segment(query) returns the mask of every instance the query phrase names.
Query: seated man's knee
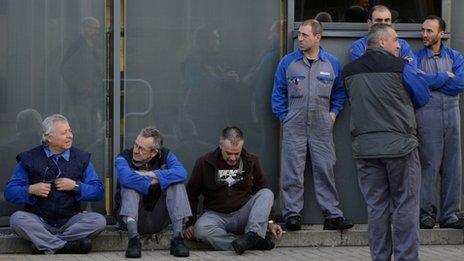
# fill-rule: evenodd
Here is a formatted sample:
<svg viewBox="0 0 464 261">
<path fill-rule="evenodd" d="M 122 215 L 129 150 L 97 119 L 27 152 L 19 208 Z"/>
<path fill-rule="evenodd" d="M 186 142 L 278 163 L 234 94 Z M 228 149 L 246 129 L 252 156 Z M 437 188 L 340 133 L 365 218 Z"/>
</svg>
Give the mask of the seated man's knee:
<svg viewBox="0 0 464 261">
<path fill-rule="evenodd" d="M 199 219 L 198 219 L 194 227 L 194 235 L 197 240 L 206 241 L 211 232 L 215 230 L 215 225 L 211 223 L 207 222 L 204 222 L 207 220 L 202 220 L 201 218 Z"/>
<path fill-rule="evenodd" d="M 28 220 L 29 215 L 27 212 L 23 211 L 15 211 L 10 217 L 10 227 L 14 230 L 18 229 L 19 228 L 24 224 L 26 220 Z"/>
<path fill-rule="evenodd" d="M 104 216 L 98 213 L 93 213 L 94 215 L 95 222 L 94 222 L 96 230 L 98 231 L 102 231 L 106 228 L 107 222 L 106 224 L 106 220 Z"/>
<path fill-rule="evenodd" d="M 271 201 L 275 200 L 274 199 L 274 195 L 273 193 L 270 189 L 266 188 L 262 188 L 264 189 L 260 189 L 256 194 L 258 196 L 262 197 Z"/>
</svg>

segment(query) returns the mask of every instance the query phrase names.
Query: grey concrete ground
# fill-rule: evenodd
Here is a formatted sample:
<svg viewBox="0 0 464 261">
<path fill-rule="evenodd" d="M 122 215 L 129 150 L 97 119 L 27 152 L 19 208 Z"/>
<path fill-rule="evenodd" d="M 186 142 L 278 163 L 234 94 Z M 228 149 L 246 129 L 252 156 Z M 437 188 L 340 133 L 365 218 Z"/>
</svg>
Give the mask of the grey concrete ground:
<svg viewBox="0 0 464 261">
<path fill-rule="evenodd" d="M 150 251 L 143 251 L 141 260 L 209 260 L 213 261 L 234 260 L 260 261 L 283 260 L 297 260 L 306 261 L 310 260 L 331 261 L 355 261 L 370 260 L 369 251 L 368 247 L 301 247 L 293 248 L 284 247 L 278 248 L 271 251 L 252 251 L 246 252 L 241 256 L 237 256 L 234 252 L 228 251 L 209 251 L 197 250 L 191 251 L 190 258 L 176 258 L 170 255 L 168 250 Z M 124 252 L 95 252 L 88 255 L 65 255 L 43 256 L 36 256 L 20 254 L 21 255 L 0 255 L 0 261 L 13 260 L 70 260 L 74 261 L 85 260 L 108 261 L 113 260 L 124 260 Z M 420 259 L 423 261 L 460 261 L 464 260 L 464 245 L 432 245 L 428 246 L 422 246 L 420 250 Z"/>
</svg>

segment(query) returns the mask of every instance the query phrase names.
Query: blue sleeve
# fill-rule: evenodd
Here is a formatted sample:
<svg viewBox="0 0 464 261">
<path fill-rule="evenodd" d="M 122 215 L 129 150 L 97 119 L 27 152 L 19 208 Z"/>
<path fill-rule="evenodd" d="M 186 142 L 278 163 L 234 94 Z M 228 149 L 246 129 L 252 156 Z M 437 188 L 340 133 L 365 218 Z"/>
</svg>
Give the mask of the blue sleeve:
<svg viewBox="0 0 464 261">
<path fill-rule="evenodd" d="M 272 94 L 272 101 L 271 99 L 272 106 L 272 110 L 282 123 L 285 118 L 288 112 L 287 90 L 286 69 L 286 64 L 285 59 L 282 59 L 278 66 L 274 79 L 274 84 Z"/>
<path fill-rule="evenodd" d="M 448 79 L 440 90 L 442 92 L 448 95 L 453 96 L 457 95 L 462 92 L 464 91 L 464 59 L 462 55 L 458 53 L 455 52 L 452 58 L 453 60 L 452 72 L 455 74 L 455 77 L 451 78 Z"/>
<path fill-rule="evenodd" d="M 34 204 L 37 200 L 35 196 L 31 196 L 28 192 L 29 186 L 29 181 L 27 171 L 21 163 L 18 163 L 15 167 L 14 171 L 12 176 L 6 185 L 4 195 L 6 201 L 17 204 Z"/>
<path fill-rule="evenodd" d="M 184 167 L 180 161 L 176 157 L 172 152 L 169 152 L 166 161 L 166 169 L 159 169 L 154 171 L 159 181 L 162 190 L 164 190 L 172 184 L 184 182 L 187 177 L 187 173 Z"/>
<path fill-rule="evenodd" d="M 417 68 L 417 64 L 416 57 L 412 51 L 409 44 L 408 45 L 407 41 L 400 39 L 400 49 L 401 47 L 400 54 L 401 58 L 404 58 L 410 64 Z"/>
<path fill-rule="evenodd" d="M 338 61 L 331 61 L 334 71 L 336 75 L 332 89 L 331 93 L 331 97 L 330 112 L 334 112 L 337 116 L 339 113 L 343 108 L 346 98 L 346 91 L 343 82 L 341 78 L 341 67 Z"/>
<path fill-rule="evenodd" d="M 140 193 L 144 195 L 148 195 L 148 190 L 151 182 L 151 178 L 146 176 L 141 175 L 137 173 L 131 168 L 126 160 L 121 156 L 117 156 L 115 160 L 115 164 L 117 175 L 118 180 L 122 186 L 128 188 L 133 189 Z"/>
<path fill-rule="evenodd" d="M 84 201 L 98 201 L 103 199 L 104 195 L 104 190 L 102 182 L 99 178 L 96 172 L 92 163 L 90 162 L 86 169 L 82 180 L 79 184 L 79 189 L 76 193 L 76 199 Z"/>
<path fill-rule="evenodd" d="M 410 94 L 412 102 L 415 108 L 418 108 L 426 104 L 429 100 L 430 96 L 430 92 L 428 88 L 426 80 L 422 76 L 422 74 L 418 73 L 417 67 L 409 63 L 405 63 L 403 74 L 403 81 L 404 85 Z"/>
<path fill-rule="evenodd" d="M 351 61 L 357 60 L 360 57 L 364 54 L 366 50 L 365 46 L 362 45 L 361 39 L 352 43 L 350 50 L 350 55 Z"/>
<path fill-rule="evenodd" d="M 449 78 L 448 74 L 445 72 L 439 72 L 435 74 L 423 73 L 422 72 L 422 76 L 426 81 L 430 90 L 436 90 L 441 88 Z"/>
</svg>

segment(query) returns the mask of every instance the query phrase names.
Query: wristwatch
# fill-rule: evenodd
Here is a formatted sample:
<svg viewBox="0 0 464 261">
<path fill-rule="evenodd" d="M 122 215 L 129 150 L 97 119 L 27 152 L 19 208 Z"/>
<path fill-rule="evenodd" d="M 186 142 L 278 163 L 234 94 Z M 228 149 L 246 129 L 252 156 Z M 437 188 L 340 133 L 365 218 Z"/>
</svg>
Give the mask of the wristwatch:
<svg viewBox="0 0 464 261">
<path fill-rule="evenodd" d="M 269 224 L 273 224 L 276 223 L 272 220 L 269 220 L 268 223 Z"/>
<path fill-rule="evenodd" d="M 73 190 L 76 192 L 79 191 L 80 187 L 78 182 L 76 182 Z"/>
</svg>

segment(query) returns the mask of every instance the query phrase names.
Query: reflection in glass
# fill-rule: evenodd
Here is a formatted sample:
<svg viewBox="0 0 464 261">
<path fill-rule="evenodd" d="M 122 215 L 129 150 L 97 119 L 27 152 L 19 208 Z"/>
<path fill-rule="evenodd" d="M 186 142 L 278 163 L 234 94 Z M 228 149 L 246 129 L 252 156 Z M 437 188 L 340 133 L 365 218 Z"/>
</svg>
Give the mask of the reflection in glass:
<svg viewBox="0 0 464 261">
<path fill-rule="evenodd" d="M 258 154 L 274 191 L 277 192 L 278 183 L 279 131 L 278 122 L 271 112 L 270 97 L 273 85 L 273 77 L 279 56 L 279 2 L 238 0 L 238 1 L 192 0 L 168 1 L 139 0 L 127 4 L 125 35 L 126 39 L 127 59 L 124 103 L 125 123 L 125 148 L 130 147 L 139 129 L 147 125 L 156 125 L 165 135 L 165 143 L 178 157 L 190 172 L 196 159 L 219 144 L 219 134 L 226 125 L 237 125 L 246 133 L 245 142 L 248 151 Z M 143 85 L 140 80 L 146 81 Z"/>
<path fill-rule="evenodd" d="M 103 161 L 105 153 L 105 146 L 92 146 L 98 142 L 104 142 L 105 114 L 105 94 L 103 82 L 105 76 L 104 37 L 102 26 L 104 15 L 104 0 L 78 0 L 74 1 L 52 0 L 34 1 L 0 0 L 0 73 L 0 155 L 3 161 L 0 165 L 0 191 L 11 175 L 16 162 L 15 158 L 18 153 L 32 148 L 40 144 L 41 129 L 40 124 L 43 118 L 51 114 L 60 113 L 68 117 L 75 132 L 75 147 L 92 152 L 92 160 L 101 178 L 105 172 Z M 0 216 L 10 215 L 17 207 L 5 202 L 1 190 L 0 207 Z M 87 206 L 102 212 L 103 202 L 97 202 Z"/>
</svg>

